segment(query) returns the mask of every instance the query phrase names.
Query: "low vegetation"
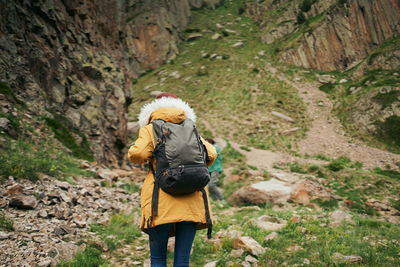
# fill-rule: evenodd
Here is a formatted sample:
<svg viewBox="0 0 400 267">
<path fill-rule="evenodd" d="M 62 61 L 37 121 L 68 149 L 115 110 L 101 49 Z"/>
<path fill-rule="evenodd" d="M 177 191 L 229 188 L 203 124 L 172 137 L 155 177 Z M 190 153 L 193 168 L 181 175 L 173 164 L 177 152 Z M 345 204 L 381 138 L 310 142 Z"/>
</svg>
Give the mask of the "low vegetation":
<svg viewBox="0 0 400 267">
<path fill-rule="evenodd" d="M 0 213 L 0 230 L 3 231 L 10 231 L 14 230 L 13 224 L 13 220 L 11 219 L 1 212 Z"/>
<path fill-rule="evenodd" d="M 151 91 L 167 91 L 172 92 L 188 102 L 194 109 L 197 115 L 200 133 L 204 136 L 213 135 L 251 147 L 284 151 L 289 151 L 288 144 L 294 145 L 295 141 L 301 138 L 307 127 L 305 111 L 305 107 L 295 88 L 273 76 L 267 64 L 268 58 L 264 53 L 266 48 L 257 37 L 258 29 L 252 20 L 238 13 L 243 1 L 231 1 L 216 9 L 213 14 L 218 20 L 209 20 L 209 10 L 202 9 L 193 11 L 193 23 L 188 26 L 188 30 L 182 33 L 182 38 L 185 39 L 194 32 L 201 33 L 204 28 L 209 32 L 202 33 L 203 37 L 189 42 L 182 42 L 179 47 L 180 55 L 168 64 L 142 76 L 133 84 L 134 98 L 130 110 L 130 116 L 136 117 L 142 106 L 155 98 L 149 95 Z M 271 111 L 281 112 L 296 121 L 294 125 L 272 116 Z M 281 132 L 292 127 L 298 127 L 302 129 L 290 136 L 282 136 Z M 219 40 L 211 40 L 214 34 L 219 34 Z M 243 45 L 236 48 L 232 46 L 238 44 L 243 39 Z M 217 24 L 225 26 L 221 29 Z"/>
</svg>

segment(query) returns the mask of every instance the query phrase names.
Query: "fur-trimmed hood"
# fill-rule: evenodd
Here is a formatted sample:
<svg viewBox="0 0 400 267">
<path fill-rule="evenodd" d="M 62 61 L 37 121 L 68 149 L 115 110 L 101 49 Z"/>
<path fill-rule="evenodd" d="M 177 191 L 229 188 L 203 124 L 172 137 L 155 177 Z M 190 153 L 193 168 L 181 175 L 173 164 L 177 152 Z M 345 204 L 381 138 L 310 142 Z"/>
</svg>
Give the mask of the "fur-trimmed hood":
<svg viewBox="0 0 400 267">
<path fill-rule="evenodd" d="M 150 122 L 151 114 L 155 111 L 162 108 L 175 108 L 180 109 L 183 111 L 187 118 L 191 119 L 194 122 L 196 122 L 196 115 L 194 111 L 187 103 L 182 100 L 178 98 L 167 97 L 163 97 L 159 99 L 156 99 L 153 101 L 143 106 L 138 116 L 139 123 L 140 127 L 144 127 L 146 125 Z"/>
</svg>

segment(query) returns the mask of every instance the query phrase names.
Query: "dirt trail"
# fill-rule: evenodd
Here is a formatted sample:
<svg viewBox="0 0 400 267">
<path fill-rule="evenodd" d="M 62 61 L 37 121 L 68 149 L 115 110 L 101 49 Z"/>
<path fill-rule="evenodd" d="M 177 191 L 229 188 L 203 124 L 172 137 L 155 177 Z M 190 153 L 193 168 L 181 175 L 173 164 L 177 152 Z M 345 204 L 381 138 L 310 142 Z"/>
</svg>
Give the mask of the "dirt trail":
<svg viewBox="0 0 400 267">
<path fill-rule="evenodd" d="M 386 151 L 371 147 L 357 140 L 347 137 L 343 128 L 339 120 L 332 114 L 333 104 L 326 94 L 319 89 L 319 83 L 305 83 L 297 81 L 291 81 L 279 73 L 276 68 L 269 66 L 269 71 L 281 80 L 292 86 L 298 90 L 299 94 L 307 105 L 307 113 L 312 123 L 305 139 L 298 142 L 299 153 L 302 155 L 315 155 L 320 154 L 334 158 L 345 156 L 349 158 L 353 161 L 359 161 L 368 169 L 378 167 L 382 168 L 389 165 L 393 168 L 397 168 L 396 163 L 400 162 L 400 155 L 391 153 Z M 302 158 L 298 158 L 288 154 L 256 149 L 252 148 L 251 151 L 240 150 L 240 144 L 231 143 L 232 146 L 246 156 L 247 163 L 260 169 L 272 170 L 275 163 L 283 162 L 304 161 L 313 161 Z M 223 148 L 225 145 L 225 140 L 217 138 L 217 143 Z M 205 121 L 203 121 L 208 129 L 213 132 L 212 127 Z"/>
<path fill-rule="evenodd" d="M 387 165 L 397 168 L 395 164 L 400 161 L 400 155 L 391 153 L 386 151 L 371 147 L 357 140 L 345 136 L 345 132 L 338 118 L 332 114 L 333 106 L 331 100 L 327 97 L 325 93 L 319 90 L 319 83 L 305 83 L 293 82 L 280 75 L 277 75 L 278 78 L 296 88 L 303 99 L 305 103 L 309 103 L 307 107 L 308 116 L 312 121 L 312 125 L 307 134 L 306 138 L 302 140 L 298 143 L 299 148 L 299 152 L 303 155 L 307 154 L 311 155 L 322 154 L 334 158 L 342 156 L 346 156 L 352 160 L 362 162 L 366 168 L 383 167 Z"/>
</svg>

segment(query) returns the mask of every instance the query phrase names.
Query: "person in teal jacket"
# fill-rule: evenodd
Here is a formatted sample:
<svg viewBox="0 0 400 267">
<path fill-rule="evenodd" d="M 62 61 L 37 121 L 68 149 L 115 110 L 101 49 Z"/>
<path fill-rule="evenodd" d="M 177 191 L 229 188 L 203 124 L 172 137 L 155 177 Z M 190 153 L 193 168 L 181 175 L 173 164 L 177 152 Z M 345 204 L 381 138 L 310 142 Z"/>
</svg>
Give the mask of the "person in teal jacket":
<svg viewBox="0 0 400 267">
<path fill-rule="evenodd" d="M 213 200 L 222 200 L 224 199 L 222 194 L 220 190 L 217 185 L 219 180 L 219 176 L 222 172 L 223 171 L 222 160 L 219 146 L 216 143 L 212 138 L 205 138 L 206 140 L 214 146 L 218 155 L 212 166 L 207 167 L 210 174 L 210 181 L 208 185 L 208 190 L 210 195 Z"/>
</svg>

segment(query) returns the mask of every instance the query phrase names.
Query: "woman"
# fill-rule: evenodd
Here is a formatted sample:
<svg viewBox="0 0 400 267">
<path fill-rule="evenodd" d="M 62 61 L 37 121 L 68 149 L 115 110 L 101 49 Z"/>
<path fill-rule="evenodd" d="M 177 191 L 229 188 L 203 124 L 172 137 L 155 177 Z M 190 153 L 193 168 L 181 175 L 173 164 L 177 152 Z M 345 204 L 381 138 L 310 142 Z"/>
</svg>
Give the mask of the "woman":
<svg viewBox="0 0 400 267">
<path fill-rule="evenodd" d="M 223 171 L 222 159 L 219 146 L 217 144 L 212 138 L 205 138 L 205 140 L 212 144 L 215 148 L 218 156 L 217 157 L 212 166 L 209 166 L 208 168 L 210 175 L 210 181 L 208 185 L 209 194 L 210 194 L 212 199 L 215 200 L 223 200 L 224 198 L 222 193 L 218 187 L 219 177 L 219 176 Z"/>
<path fill-rule="evenodd" d="M 174 266 L 189 266 L 190 253 L 193 241 L 197 230 L 207 228 L 206 209 L 203 197 L 202 192 L 198 191 L 188 195 L 178 196 L 174 196 L 167 193 L 160 189 L 158 199 L 158 212 L 157 216 L 152 217 L 152 199 L 154 184 L 154 176 L 151 170 L 149 171 L 144 181 L 141 191 L 141 229 L 145 232 L 149 234 L 149 239 L 151 262 L 151 267 L 166 266 L 168 237 L 175 236 Z M 155 146 L 152 121 L 158 119 L 168 122 L 179 123 L 188 118 L 195 122 L 196 116 L 192 108 L 185 102 L 172 93 L 162 93 L 152 102 L 143 107 L 139 115 L 139 121 L 140 129 L 138 138 L 128 152 L 128 156 L 131 161 L 137 164 L 143 164 L 149 160 L 155 170 L 156 164 L 152 156 Z M 211 166 L 217 156 L 216 149 L 202 138 L 201 139 L 207 150 L 208 158 L 207 165 Z"/>
</svg>

